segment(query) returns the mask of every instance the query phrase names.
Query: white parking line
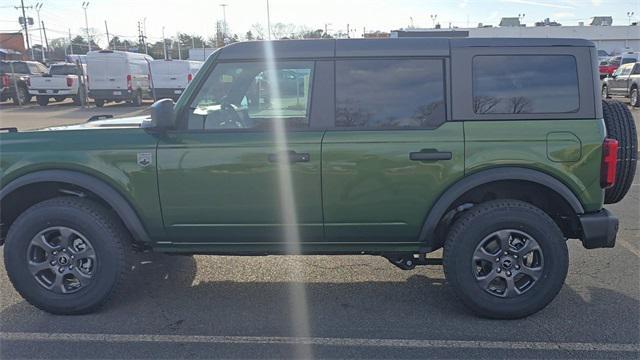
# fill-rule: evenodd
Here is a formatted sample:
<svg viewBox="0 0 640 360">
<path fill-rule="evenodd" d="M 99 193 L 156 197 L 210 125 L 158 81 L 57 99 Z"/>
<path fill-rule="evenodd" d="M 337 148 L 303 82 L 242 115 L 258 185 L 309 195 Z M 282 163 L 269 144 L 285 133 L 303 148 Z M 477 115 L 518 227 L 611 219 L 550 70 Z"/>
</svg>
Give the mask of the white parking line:
<svg viewBox="0 0 640 360">
<path fill-rule="evenodd" d="M 618 239 L 617 241 L 625 248 L 631 252 L 638 257 L 640 257 L 640 250 L 636 249 L 632 244 L 623 239 Z"/>
<path fill-rule="evenodd" d="M 284 345 L 305 345 L 359 347 L 440 348 L 508 349 L 535 350 L 625 352 L 640 352 L 640 344 L 590 343 L 535 342 L 505 341 L 476 341 L 379 339 L 337 338 L 315 338 L 240 336 L 208 336 L 186 335 L 153 335 L 91 334 L 54 333 L 0 332 L 0 340 L 7 341 L 53 341 L 86 342 L 139 343 L 196 343 L 209 344 L 213 343 L 226 344 Z"/>
</svg>

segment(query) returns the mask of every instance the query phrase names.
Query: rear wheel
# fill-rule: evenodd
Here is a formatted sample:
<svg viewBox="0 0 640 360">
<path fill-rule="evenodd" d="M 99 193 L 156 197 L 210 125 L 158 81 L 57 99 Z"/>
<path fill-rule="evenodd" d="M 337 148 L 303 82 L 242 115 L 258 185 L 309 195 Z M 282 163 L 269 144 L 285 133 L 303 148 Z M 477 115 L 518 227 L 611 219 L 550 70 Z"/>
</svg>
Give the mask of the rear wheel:
<svg viewBox="0 0 640 360">
<path fill-rule="evenodd" d="M 617 169 L 617 176 L 615 184 L 605 192 L 605 203 L 610 204 L 617 203 L 623 199 L 631 187 L 636 172 L 638 148 L 638 142 L 637 131 L 634 119 L 628 107 L 621 102 L 613 100 L 605 100 L 602 104 L 605 123 L 607 131 L 607 137 L 619 141 L 619 147 Z"/>
<path fill-rule="evenodd" d="M 63 96 L 59 96 L 54 98 L 56 102 L 62 102 L 67 98 Z"/>
<path fill-rule="evenodd" d="M 481 204 L 471 209 L 454 224 L 449 233 L 445 244 L 444 255 L 444 269 L 447 280 L 463 303 L 480 316 L 495 318 L 509 319 L 525 317 L 542 309 L 552 301 L 563 286 L 568 268 L 568 252 L 565 239 L 561 231 L 553 220 L 541 210 L 527 203 L 514 200 L 497 200 Z"/>
<path fill-rule="evenodd" d="M 133 106 L 138 106 L 136 107 L 142 106 L 143 102 L 142 94 L 141 91 L 136 91 L 136 92 L 132 101 Z"/>
<path fill-rule="evenodd" d="M 22 105 L 26 104 L 31 101 L 31 97 L 28 93 L 28 90 L 23 86 L 19 86 L 16 90 L 16 92 L 12 99 L 14 104 L 17 105 Z"/>
<path fill-rule="evenodd" d="M 38 96 L 37 95 L 36 100 L 38 104 L 38 105 L 43 106 L 47 106 L 49 102 L 49 97 L 47 96 Z"/>
<path fill-rule="evenodd" d="M 105 102 L 105 100 L 100 99 L 96 99 L 95 101 L 95 105 L 100 108 L 102 108 L 104 106 Z"/>
<path fill-rule="evenodd" d="M 62 197 L 48 200 L 33 206 L 20 215 L 9 229 L 4 254 L 5 267 L 11 281 L 18 292 L 31 304 L 45 311 L 56 314 L 80 314 L 94 311 L 108 301 L 123 280 L 127 267 L 129 235 L 118 220 L 100 205 L 87 199 L 71 197 Z"/>
</svg>

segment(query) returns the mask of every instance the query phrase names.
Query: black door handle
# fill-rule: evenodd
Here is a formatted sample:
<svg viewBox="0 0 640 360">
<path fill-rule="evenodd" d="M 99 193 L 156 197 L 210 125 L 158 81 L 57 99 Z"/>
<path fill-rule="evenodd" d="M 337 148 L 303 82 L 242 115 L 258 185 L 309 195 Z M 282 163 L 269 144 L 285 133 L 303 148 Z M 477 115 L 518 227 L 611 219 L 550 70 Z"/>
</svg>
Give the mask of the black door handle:
<svg viewBox="0 0 640 360">
<path fill-rule="evenodd" d="M 306 162 L 310 162 L 310 154 L 306 153 L 298 153 L 294 151 L 287 151 L 289 152 L 278 154 L 268 154 L 268 161 L 274 163 L 282 161 L 286 161 L 290 163 Z"/>
<path fill-rule="evenodd" d="M 411 152 L 409 155 L 410 160 L 415 161 L 430 161 L 451 160 L 452 158 L 452 152 L 442 152 L 434 150 L 423 150 L 419 152 Z"/>
</svg>

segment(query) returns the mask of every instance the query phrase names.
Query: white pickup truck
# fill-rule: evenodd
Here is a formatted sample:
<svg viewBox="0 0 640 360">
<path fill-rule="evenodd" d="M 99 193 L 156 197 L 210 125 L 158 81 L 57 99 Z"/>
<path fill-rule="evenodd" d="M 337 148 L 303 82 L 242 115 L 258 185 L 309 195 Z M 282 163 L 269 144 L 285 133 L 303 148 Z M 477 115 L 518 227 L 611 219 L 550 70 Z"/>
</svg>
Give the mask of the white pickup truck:
<svg viewBox="0 0 640 360">
<path fill-rule="evenodd" d="M 81 105 L 81 96 L 86 93 L 82 87 L 86 82 L 83 73 L 86 73 L 86 69 L 79 69 L 77 65 L 70 63 L 60 63 L 51 65 L 47 74 L 43 75 L 42 77 L 32 78 L 29 88 L 30 95 L 36 96 L 37 103 L 42 106 L 48 105 L 50 98 L 54 98 L 58 103 L 68 98 L 72 98 L 75 105 Z"/>
</svg>

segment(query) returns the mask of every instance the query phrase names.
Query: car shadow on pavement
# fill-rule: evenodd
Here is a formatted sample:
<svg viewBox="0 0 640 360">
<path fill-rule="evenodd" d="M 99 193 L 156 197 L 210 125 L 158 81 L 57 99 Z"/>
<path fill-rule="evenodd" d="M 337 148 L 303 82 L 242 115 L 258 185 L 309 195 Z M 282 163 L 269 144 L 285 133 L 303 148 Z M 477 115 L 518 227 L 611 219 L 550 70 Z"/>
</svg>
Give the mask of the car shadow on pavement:
<svg viewBox="0 0 640 360">
<path fill-rule="evenodd" d="M 578 294 L 567 285 L 547 309 L 525 319 L 510 321 L 500 321 L 477 318 L 462 306 L 437 271 L 434 276 L 422 271 L 399 281 L 329 282 L 305 282 L 301 285 L 306 289 L 307 311 L 311 337 L 323 337 L 425 339 L 593 342 L 640 343 L 640 302 L 621 293 L 602 288 L 588 288 L 588 296 Z M 97 313 L 79 316 L 54 316 L 38 310 L 24 301 L 7 307 L 0 315 L 2 332 L 98 333 L 116 334 L 157 334 L 251 336 L 300 336 L 299 330 L 292 326 L 291 307 L 291 283 L 284 281 L 265 281 L 246 279 L 239 281 L 196 281 L 197 263 L 193 257 L 151 254 L 153 260 L 140 262 L 129 285 L 112 301 Z M 611 318 L 612 306 L 620 317 Z"/>
</svg>

